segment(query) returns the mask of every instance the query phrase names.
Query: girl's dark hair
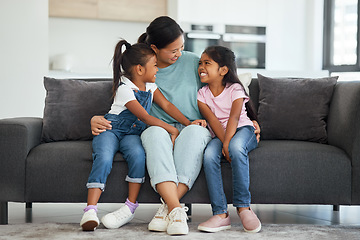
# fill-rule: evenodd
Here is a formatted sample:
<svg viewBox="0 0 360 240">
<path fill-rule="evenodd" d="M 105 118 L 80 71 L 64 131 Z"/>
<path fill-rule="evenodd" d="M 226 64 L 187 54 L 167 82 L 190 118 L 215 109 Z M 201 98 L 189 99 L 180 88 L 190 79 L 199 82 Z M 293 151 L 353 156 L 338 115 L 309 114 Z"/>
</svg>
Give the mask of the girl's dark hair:
<svg viewBox="0 0 360 240">
<path fill-rule="evenodd" d="M 154 44 L 159 50 L 165 47 L 169 44 L 175 41 L 179 36 L 183 35 L 183 31 L 180 26 L 176 22 L 176 21 L 171 18 L 167 16 L 160 16 L 152 21 L 146 29 L 146 32 L 141 35 L 138 39 L 138 43 L 145 43 L 149 45 Z"/>
<path fill-rule="evenodd" d="M 237 69 L 235 59 L 235 55 L 232 50 L 226 47 L 220 46 L 210 46 L 205 49 L 203 53 L 205 53 L 221 67 L 226 66 L 227 66 L 228 70 L 227 74 L 224 77 L 222 81 L 222 82 L 225 87 L 227 83 L 233 84 L 234 83 L 238 83 L 244 88 L 243 84 L 241 82 L 238 77 L 237 73 Z M 251 120 L 255 120 L 258 121 L 257 118 L 257 113 L 254 107 L 253 106 L 251 99 L 249 99 L 249 100 L 245 105 L 247 112 L 248 115 Z M 246 92 L 244 94 L 248 95 Z"/>
<path fill-rule="evenodd" d="M 125 40 L 120 40 L 117 44 L 115 48 L 113 59 L 113 85 L 112 89 L 113 97 L 115 97 L 117 88 L 119 87 L 121 77 L 124 76 L 132 80 L 132 72 L 133 66 L 140 65 L 145 66 L 148 61 L 152 56 L 156 56 L 155 52 L 152 49 L 149 45 L 141 43 L 137 43 L 132 45 Z M 127 49 L 122 53 L 123 46 Z"/>
</svg>

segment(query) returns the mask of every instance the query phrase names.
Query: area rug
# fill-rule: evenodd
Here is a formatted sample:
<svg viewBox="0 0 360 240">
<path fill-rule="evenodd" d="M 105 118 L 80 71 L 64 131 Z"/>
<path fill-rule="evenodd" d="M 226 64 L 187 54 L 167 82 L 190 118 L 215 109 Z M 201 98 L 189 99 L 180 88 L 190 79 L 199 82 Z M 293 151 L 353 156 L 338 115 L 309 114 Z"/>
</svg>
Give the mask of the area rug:
<svg viewBox="0 0 360 240">
<path fill-rule="evenodd" d="M 345 240 L 360 239 L 360 227 L 356 226 L 352 227 L 351 226 L 331 225 L 327 226 L 321 225 L 300 225 L 296 224 L 292 225 L 284 224 L 264 224 L 260 233 L 246 233 L 242 230 L 241 225 L 233 224 L 231 229 L 215 233 L 205 233 L 197 230 L 198 223 L 189 223 L 190 231 L 188 235 L 178 236 L 170 236 L 165 233 L 153 232 L 148 232 L 146 223 L 130 223 L 119 229 L 107 229 L 100 227 L 93 232 L 82 232 L 78 224 L 50 223 L 41 224 L 33 223 L 27 224 L 18 224 L 0 225 L 0 240 L 33 239 L 69 240 L 72 239 L 87 240 L 96 239 L 111 240 L 109 239 L 143 240 L 176 239 L 204 239 L 208 240 L 215 239 L 235 239 L 258 240 L 288 239 L 305 240 L 313 239 L 320 240 L 343 239 Z"/>
</svg>

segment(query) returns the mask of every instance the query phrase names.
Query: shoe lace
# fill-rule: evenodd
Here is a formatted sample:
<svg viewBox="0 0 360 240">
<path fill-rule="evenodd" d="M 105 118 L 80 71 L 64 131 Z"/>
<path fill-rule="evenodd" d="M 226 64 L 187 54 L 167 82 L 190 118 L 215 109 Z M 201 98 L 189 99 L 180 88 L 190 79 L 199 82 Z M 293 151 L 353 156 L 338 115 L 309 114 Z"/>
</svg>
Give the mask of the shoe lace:
<svg viewBox="0 0 360 240">
<path fill-rule="evenodd" d="M 123 212 L 121 208 L 120 209 L 116 211 L 113 213 L 115 217 L 119 220 L 120 220 L 124 219 L 128 217 L 128 215 Z"/>
<path fill-rule="evenodd" d="M 162 205 L 161 203 L 161 205 L 157 211 L 155 215 L 156 218 L 161 218 L 166 217 L 167 213 L 168 213 L 168 209 L 167 206 L 161 198 Z"/>
<path fill-rule="evenodd" d="M 169 215 L 170 222 L 184 222 L 186 218 L 187 221 L 188 219 L 188 217 L 186 212 L 188 211 L 188 207 L 184 206 L 186 207 L 176 209 L 176 211 L 172 211 Z"/>
</svg>

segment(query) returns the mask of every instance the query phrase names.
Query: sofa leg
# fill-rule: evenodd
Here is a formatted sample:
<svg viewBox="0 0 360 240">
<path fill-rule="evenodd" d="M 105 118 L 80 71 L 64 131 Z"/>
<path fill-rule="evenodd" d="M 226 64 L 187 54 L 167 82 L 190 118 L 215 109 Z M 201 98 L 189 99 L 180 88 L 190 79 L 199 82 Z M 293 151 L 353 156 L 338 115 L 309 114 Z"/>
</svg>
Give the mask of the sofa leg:
<svg viewBox="0 0 360 240">
<path fill-rule="evenodd" d="M 192 204 L 190 203 L 185 203 L 185 206 L 189 208 L 188 209 L 187 213 L 188 217 L 191 217 L 192 213 Z"/>
<path fill-rule="evenodd" d="M 0 218 L 1 216 L 0 220 L 0 224 L 3 225 L 8 224 L 8 202 L 0 202 Z"/>
<path fill-rule="evenodd" d="M 26 202 L 26 208 L 32 208 L 32 202 Z"/>
<path fill-rule="evenodd" d="M 340 205 L 333 205 L 333 211 L 339 211 L 340 207 Z"/>
</svg>

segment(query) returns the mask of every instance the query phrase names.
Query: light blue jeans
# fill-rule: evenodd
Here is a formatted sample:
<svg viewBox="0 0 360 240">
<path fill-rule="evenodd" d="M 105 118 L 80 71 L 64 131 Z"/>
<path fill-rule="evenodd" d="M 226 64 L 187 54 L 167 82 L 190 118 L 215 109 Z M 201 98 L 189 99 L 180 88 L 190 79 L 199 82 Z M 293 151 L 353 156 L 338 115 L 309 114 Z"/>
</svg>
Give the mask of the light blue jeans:
<svg viewBox="0 0 360 240">
<path fill-rule="evenodd" d="M 169 181 L 175 182 L 176 184 L 181 183 L 187 185 L 190 190 L 199 174 L 202 165 L 203 153 L 207 144 L 211 139 L 210 132 L 205 128 L 198 125 L 190 125 L 185 127 L 180 124 L 173 124 L 178 130 L 179 128 L 180 133 L 175 142 L 175 146 L 174 147 L 171 141 L 170 136 L 166 130 L 160 127 L 152 126 L 146 129 L 141 136 L 142 143 L 146 153 L 146 164 L 152 187 L 156 190 L 156 185 L 159 183 Z"/>
<path fill-rule="evenodd" d="M 251 126 L 245 126 L 237 129 L 237 131 L 231 140 L 229 146 L 229 153 L 231 158 L 233 195 L 233 207 L 250 207 L 251 195 L 249 189 L 250 180 L 249 173 L 249 162 L 248 153 L 257 147 L 258 144 L 254 132 L 255 129 Z M 211 203 L 213 214 L 214 215 L 222 214 L 227 212 L 227 202 L 223 187 L 223 184 L 221 170 L 222 148 L 222 142 L 216 137 L 210 141 L 205 150 L 204 155 L 204 169 Z"/>
</svg>

